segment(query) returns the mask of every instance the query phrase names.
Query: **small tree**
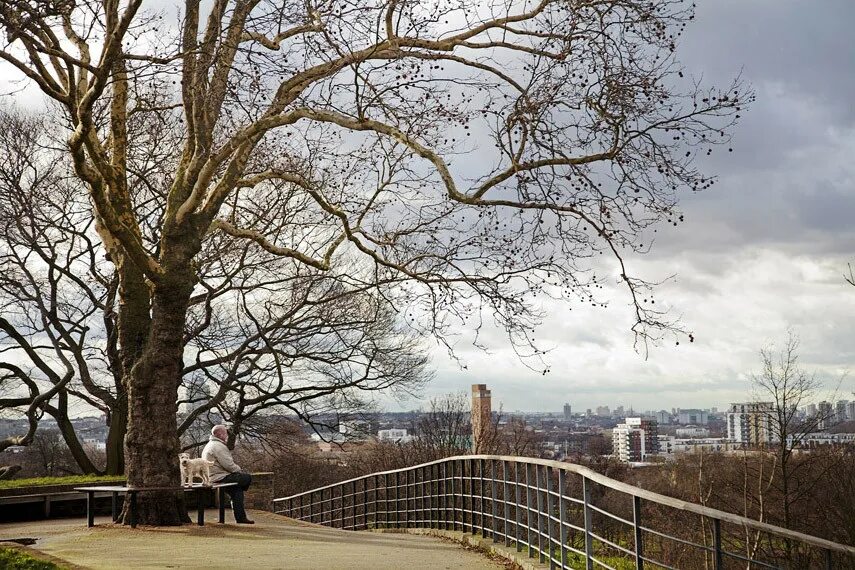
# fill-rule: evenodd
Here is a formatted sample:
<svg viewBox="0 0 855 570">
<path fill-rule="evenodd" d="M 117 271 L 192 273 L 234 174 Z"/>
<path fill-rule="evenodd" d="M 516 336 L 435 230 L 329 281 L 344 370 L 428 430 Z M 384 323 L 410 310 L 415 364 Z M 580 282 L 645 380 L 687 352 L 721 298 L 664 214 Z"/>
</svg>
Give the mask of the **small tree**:
<svg viewBox="0 0 855 570">
<path fill-rule="evenodd" d="M 796 473 L 808 465 L 809 461 L 793 461 L 794 452 L 803 445 L 808 435 L 819 430 L 834 414 L 834 409 L 820 410 L 814 415 L 803 414 L 802 407 L 815 401 L 822 384 L 815 375 L 807 373 L 799 364 L 798 350 L 800 343 L 798 336 L 790 331 L 782 349 L 776 352 L 771 346 L 760 350 L 763 367 L 762 371 L 752 376 L 756 399 L 771 401 L 772 405 L 766 413 L 769 421 L 770 439 L 774 447 L 775 461 L 769 477 L 774 478 L 780 491 L 781 500 L 782 524 L 789 529 L 792 523 L 791 511 L 794 503 L 802 499 L 810 488 L 803 485 L 795 490 L 792 484 Z"/>
</svg>

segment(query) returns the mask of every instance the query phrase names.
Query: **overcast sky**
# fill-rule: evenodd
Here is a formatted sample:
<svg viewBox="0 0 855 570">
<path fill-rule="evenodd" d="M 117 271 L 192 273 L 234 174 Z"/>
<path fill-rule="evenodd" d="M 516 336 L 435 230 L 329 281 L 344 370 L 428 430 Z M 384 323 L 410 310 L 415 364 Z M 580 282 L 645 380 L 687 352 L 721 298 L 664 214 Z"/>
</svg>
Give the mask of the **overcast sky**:
<svg viewBox="0 0 855 570">
<path fill-rule="evenodd" d="M 837 397 L 851 399 L 855 384 L 855 288 L 846 285 L 842 274 L 855 259 L 855 47 L 855 3 L 850 0 L 700 0 L 695 23 L 687 31 L 678 52 L 688 71 L 712 83 L 725 84 L 739 72 L 754 88 L 758 98 L 736 130 L 733 153 L 714 153 L 703 166 L 721 180 L 708 191 L 681 197 L 687 224 L 661 230 L 652 254 L 630 260 L 635 273 L 654 279 L 676 274 L 675 280 L 660 288 L 658 295 L 696 336 L 694 344 L 669 342 L 651 350 L 647 360 L 633 350 L 632 323 L 623 291 L 616 290 L 607 309 L 549 307 L 550 317 L 537 337 L 554 349 L 547 357 L 552 371 L 545 376 L 524 368 L 498 333 L 489 337 L 493 350 L 484 355 L 462 340 L 456 350 L 468 366 L 464 371 L 437 349 L 434 361 L 437 373 L 425 396 L 469 388 L 471 383 L 487 383 L 493 392 L 494 408 L 502 405 L 505 410 L 560 410 L 565 401 L 580 411 L 600 405 L 624 405 L 643 410 L 677 407 L 719 407 L 748 398 L 750 373 L 759 370 L 759 349 L 771 342 L 783 343 L 789 326 L 801 337 L 801 364 L 834 387 L 848 370 Z M 391 408 L 419 407 L 417 401 L 390 404 Z"/>
<path fill-rule="evenodd" d="M 607 309 L 546 307 L 549 316 L 536 338 L 552 351 L 546 356 L 552 372 L 545 376 L 529 370 L 515 356 L 502 333 L 488 331 L 483 339 L 491 348 L 488 354 L 475 349 L 463 336 L 455 351 L 468 368 L 462 369 L 439 349 L 435 349 L 436 378 L 419 400 L 385 401 L 387 409 L 416 409 L 430 396 L 467 389 L 474 383 L 486 383 L 493 391 L 494 406 L 514 410 L 560 411 L 565 401 L 578 411 L 604 404 L 649 409 L 722 406 L 749 397 L 749 375 L 759 369 L 759 349 L 772 342 L 783 343 L 789 327 L 801 337 L 802 365 L 833 386 L 849 370 L 836 397 L 851 399 L 855 384 L 855 291 L 843 281 L 848 262 L 855 263 L 855 98 L 855 3 L 851 0 L 698 0 L 697 18 L 686 33 L 678 51 L 686 70 L 710 83 L 725 85 L 739 73 L 753 85 L 758 97 L 736 130 L 732 153 L 717 151 L 702 164 L 707 172 L 719 175 L 719 183 L 703 193 L 681 196 L 687 223 L 661 230 L 652 253 L 628 260 L 635 274 L 654 280 L 677 276 L 659 289 L 658 296 L 696 337 L 694 344 L 669 342 L 651 349 L 647 359 L 633 349 L 632 320 L 625 291 L 616 288 Z"/>
</svg>

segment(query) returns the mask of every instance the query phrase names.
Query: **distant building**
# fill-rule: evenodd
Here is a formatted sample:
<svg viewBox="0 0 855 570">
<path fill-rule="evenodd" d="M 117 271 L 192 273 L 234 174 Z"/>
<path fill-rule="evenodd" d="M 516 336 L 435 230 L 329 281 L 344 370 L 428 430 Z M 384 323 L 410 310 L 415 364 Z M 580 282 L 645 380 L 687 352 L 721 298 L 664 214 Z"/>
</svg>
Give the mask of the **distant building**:
<svg viewBox="0 0 855 570">
<path fill-rule="evenodd" d="M 684 425 L 707 425 L 709 413 L 705 410 L 697 409 L 679 409 L 677 415 L 677 423 Z"/>
<path fill-rule="evenodd" d="M 817 414 L 817 408 L 816 404 L 810 404 L 805 407 L 805 415 L 810 418 L 815 417 Z"/>
<path fill-rule="evenodd" d="M 406 429 L 398 428 L 389 429 L 379 430 L 377 437 L 379 441 L 388 441 L 404 443 L 412 441 L 413 437 L 409 435 Z"/>
<path fill-rule="evenodd" d="M 849 401 L 846 407 L 847 419 L 848 420 L 850 421 L 855 420 L 855 401 Z"/>
<path fill-rule="evenodd" d="M 571 406 L 569 403 L 565 403 L 563 408 L 563 412 L 564 420 L 568 421 L 572 419 L 572 415 Z"/>
<path fill-rule="evenodd" d="M 671 424 L 671 413 L 665 410 L 661 410 L 657 412 L 654 412 L 653 416 L 656 420 L 659 425 L 666 425 Z"/>
<path fill-rule="evenodd" d="M 818 404 L 818 414 L 821 419 L 818 425 L 819 429 L 827 429 L 835 425 L 834 412 L 831 402 L 823 401 Z"/>
<path fill-rule="evenodd" d="M 847 415 L 847 405 L 849 404 L 848 400 L 839 400 L 836 404 L 835 413 L 835 417 L 836 423 L 840 423 L 848 420 L 849 419 Z"/>
<path fill-rule="evenodd" d="M 773 432 L 772 425 L 773 404 L 769 402 L 749 402 L 747 403 L 731 403 L 727 418 L 727 432 L 729 440 L 744 446 L 758 446 L 776 442 L 777 438 Z"/>
<path fill-rule="evenodd" d="M 596 415 L 602 417 L 609 417 L 610 415 L 610 410 L 608 406 L 598 406 L 596 409 Z"/>
<path fill-rule="evenodd" d="M 613 430 L 613 453 L 621 462 L 637 462 L 644 461 L 650 455 L 659 454 L 658 426 L 655 420 L 635 418 L 626 418 L 624 423 L 617 425 Z"/>
<path fill-rule="evenodd" d="M 472 384 L 472 391 L 471 421 L 472 433 L 472 449 L 473 453 L 477 453 L 481 451 L 481 445 L 489 430 L 492 424 L 491 391 L 487 389 L 486 384 Z"/>
<path fill-rule="evenodd" d="M 695 426 L 687 426 L 689 427 L 677 428 L 676 431 L 676 438 L 704 438 L 709 437 L 710 433 L 708 429 Z"/>
<path fill-rule="evenodd" d="M 677 438 L 669 436 L 659 436 L 660 452 L 662 455 L 669 456 L 686 453 L 703 453 L 725 452 L 733 450 L 739 447 L 739 444 L 724 438 L 711 438 L 707 437 L 699 438 Z"/>
</svg>

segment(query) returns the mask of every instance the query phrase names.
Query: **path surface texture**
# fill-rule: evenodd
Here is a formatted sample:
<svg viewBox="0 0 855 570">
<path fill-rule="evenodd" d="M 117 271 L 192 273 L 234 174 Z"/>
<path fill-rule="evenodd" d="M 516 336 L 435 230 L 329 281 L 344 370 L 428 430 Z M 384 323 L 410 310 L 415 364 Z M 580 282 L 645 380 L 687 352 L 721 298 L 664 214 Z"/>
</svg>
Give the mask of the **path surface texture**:
<svg viewBox="0 0 855 570">
<path fill-rule="evenodd" d="M 206 523 L 204 527 L 187 525 L 173 528 L 128 528 L 110 524 L 108 518 L 97 518 L 95 528 L 87 528 L 84 519 L 62 519 L 0 525 L 0 541 L 21 538 L 36 538 L 37 542 L 30 547 L 87 569 L 231 569 L 247 570 L 266 569 L 448 569 L 496 570 L 504 567 L 476 552 L 466 550 L 458 544 L 430 537 L 401 534 L 344 531 L 300 523 L 269 513 L 255 511 L 251 513 L 256 525 Z M 212 511 L 206 514 L 206 521 L 216 521 L 216 513 Z"/>
</svg>

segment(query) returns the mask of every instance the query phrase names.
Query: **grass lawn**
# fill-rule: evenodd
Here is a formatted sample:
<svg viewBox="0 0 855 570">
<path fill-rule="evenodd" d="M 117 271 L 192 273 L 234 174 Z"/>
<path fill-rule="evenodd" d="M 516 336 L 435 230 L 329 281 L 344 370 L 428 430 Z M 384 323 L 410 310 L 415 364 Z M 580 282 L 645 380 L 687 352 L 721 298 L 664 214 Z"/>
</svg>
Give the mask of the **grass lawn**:
<svg viewBox="0 0 855 570">
<path fill-rule="evenodd" d="M 35 486 L 71 484 L 89 484 L 97 482 L 108 482 L 125 481 L 125 475 L 111 476 L 81 475 L 71 475 L 73 476 L 55 477 L 23 478 L 23 479 L 0 480 L 0 489 L 4 489 Z M 4 568 L 1 564 L 0 568 Z"/>
<path fill-rule="evenodd" d="M 14 548 L 0 547 L 0 567 L 4 570 L 62 570 L 63 567 L 57 565 L 52 562 L 41 560 L 27 553 Z"/>
</svg>

